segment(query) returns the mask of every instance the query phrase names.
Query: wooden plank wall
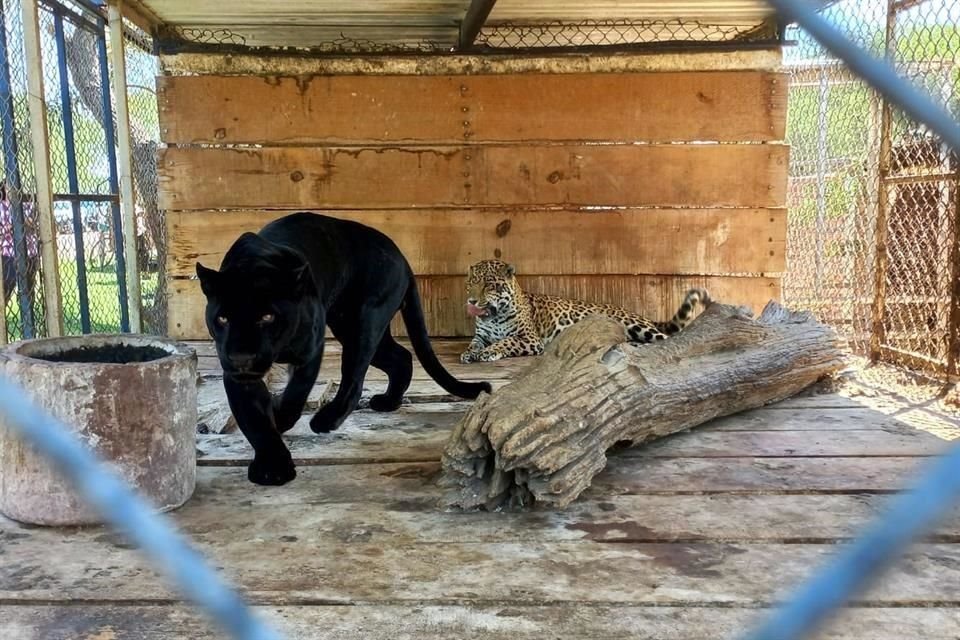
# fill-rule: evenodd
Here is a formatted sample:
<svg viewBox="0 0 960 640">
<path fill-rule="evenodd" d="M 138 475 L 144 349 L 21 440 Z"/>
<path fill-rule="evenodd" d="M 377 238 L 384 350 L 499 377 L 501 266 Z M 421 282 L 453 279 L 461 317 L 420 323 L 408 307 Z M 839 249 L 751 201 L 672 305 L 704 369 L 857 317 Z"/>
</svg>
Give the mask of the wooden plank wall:
<svg viewBox="0 0 960 640">
<path fill-rule="evenodd" d="M 403 250 L 420 279 L 430 332 L 436 336 L 469 336 L 472 328 L 463 313 L 463 276 L 468 266 L 479 259 L 500 258 L 515 264 L 528 289 L 615 304 L 661 319 L 670 316 L 689 286 L 706 286 L 720 299 L 757 307 L 778 296 L 785 251 L 785 200 L 788 148 L 784 143 L 786 78 L 772 69 L 480 75 L 320 75 L 309 76 L 205 75 L 164 76 L 158 80 L 162 136 L 166 146 L 160 163 L 160 203 L 168 211 L 170 335 L 186 339 L 207 337 L 202 318 L 203 298 L 193 274 L 196 260 L 215 267 L 234 238 L 290 211 L 308 209 L 368 223 L 390 235 Z"/>
</svg>

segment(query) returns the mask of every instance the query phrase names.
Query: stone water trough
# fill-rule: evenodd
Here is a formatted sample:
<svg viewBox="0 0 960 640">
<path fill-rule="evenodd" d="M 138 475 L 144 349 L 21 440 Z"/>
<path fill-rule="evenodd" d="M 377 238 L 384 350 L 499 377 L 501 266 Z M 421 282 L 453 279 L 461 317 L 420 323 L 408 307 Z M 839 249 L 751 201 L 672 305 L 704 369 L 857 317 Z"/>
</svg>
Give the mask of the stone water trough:
<svg viewBox="0 0 960 640">
<path fill-rule="evenodd" d="M 196 380 L 197 354 L 187 346 L 153 337 L 134 335 L 95 335 L 25 341 L 9 345 L 0 351 L 0 373 L 18 384 L 38 405 L 73 428 L 76 435 L 130 485 L 164 512 L 183 505 L 194 493 L 196 473 L 195 433 L 197 421 Z M 43 525 L 73 525 L 101 523 L 99 515 L 76 494 L 67 481 L 41 456 L 7 429 L 0 418 L 0 513 L 20 522 Z"/>
</svg>

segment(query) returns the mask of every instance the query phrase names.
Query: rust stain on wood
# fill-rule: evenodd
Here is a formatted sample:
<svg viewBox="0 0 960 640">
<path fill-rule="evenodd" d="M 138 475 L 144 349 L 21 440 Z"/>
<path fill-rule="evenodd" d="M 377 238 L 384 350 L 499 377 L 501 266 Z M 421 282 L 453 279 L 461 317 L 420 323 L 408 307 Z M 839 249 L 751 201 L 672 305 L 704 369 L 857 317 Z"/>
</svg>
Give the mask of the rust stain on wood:
<svg viewBox="0 0 960 640">
<path fill-rule="evenodd" d="M 415 273 L 426 275 L 464 275 L 471 264 L 499 251 L 524 274 L 722 274 L 728 272 L 777 273 L 783 271 L 786 234 L 786 210 L 740 209 L 658 209 L 587 212 L 572 210 L 522 210 L 518 211 L 435 209 L 411 211 L 385 210 L 349 211 L 327 210 L 322 213 L 367 224 L 390 236 L 410 261 Z M 173 276 L 193 276 L 197 257 L 217 265 L 228 247 L 245 231 L 255 231 L 287 212 L 277 211 L 250 211 L 206 212 L 170 212 L 167 217 L 169 242 L 168 269 Z"/>
<path fill-rule="evenodd" d="M 171 148 L 163 150 L 161 207 L 177 210 L 248 208 L 350 208 L 462 206 L 466 201 L 485 206 L 564 205 L 588 206 L 781 207 L 785 204 L 787 147 L 780 145 L 560 145 L 547 146 L 405 147 L 335 148 L 292 147 L 255 149 Z M 299 170 L 310 176 L 309 167 L 326 167 L 319 177 L 328 183 L 320 193 L 287 180 L 291 171 Z M 470 178 L 464 183 L 463 175 L 467 155 L 471 156 Z M 530 180 L 520 176 L 530 170 Z M 336 165 L 336 176 L 329 168 Z"/>
<path fill-rule="evenodd" d="M 286 76 L 199 76 L 160 78 L 164 142 L 181 143 L 212 142 L 204 135 L 214 127 L 232 123 L 228 143 L 415 141 L 419 142 L 568 140 L 689 141 L 697 140 L 738 141 L 770 141 L 784 138 L 786 96 L 775 90 L 780 74 L 757 71 L 536 75 L 400 77 L 324 76 L 301 74 Z M 292 105 L 296 108 L 278 113 L 276 105 Z"/>
<path fill-rule="evenodd" d="M 778 299 L 780 295 L 780 279 L 764 277 L 613 275 L 563 275 L 525 276 L 520 274 L 521 285 L 534 292 L 613 304 L 658 320 L 668 319 L 676 311 L 686 290 L 693 287 L 705 287 L 718 299 L 748 306 L 758 312 L 771 299 Z M 466 295 L 464 276 L 423 276 L 417 278 L 430 336 L 446 337 L 473 336 L 473 323 L 463 310 Z M 209 335 L 203 319 L 205 300 L 195 279 L 169 278 L 167 284 L 171 294 L 168 318 L 168 330 L 171 336 L 180 339 L 208 339 Z M 394 335 L 405 335 L 405 327 L 397 317 L 391 327 Z"/>
</svg>

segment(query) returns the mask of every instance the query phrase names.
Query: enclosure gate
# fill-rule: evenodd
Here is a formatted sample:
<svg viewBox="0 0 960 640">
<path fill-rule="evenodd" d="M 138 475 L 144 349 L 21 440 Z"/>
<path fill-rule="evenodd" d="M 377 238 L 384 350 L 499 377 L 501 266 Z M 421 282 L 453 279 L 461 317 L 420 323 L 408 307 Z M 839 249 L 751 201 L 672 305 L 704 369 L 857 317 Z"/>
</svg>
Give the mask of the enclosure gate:
<svg viewBox="0 0 960 640">
<path fill-rule="evenodd" d="M 76 261 L 76 280 L 78 296 L 80 331 L 85 334 L 91 332 L 90 305 L 85 246 L 85 231 L 87 227 L 83 214 L 83 204 L 109 203 L 111 213 L 113 249 L 117 277 L 121 331 L 128 332 L 130 327 L 128 314 L 124 250 L 120 230 L 122 226 L 114 123 L 111 103 L 106 38 L 106 20 L 94 5 L 87 4 L 86 0 L 73 0 L 73 9 L 54 0 L 41 0 L 41 7 L 52 16 L 54 28 L 54 42 L 57 64 L 57 78 L 60 96 L 63 132 L 65 144 L 63 161 L 65 165 L 68 192 L 54 194 L 54 202 L 69 202 L 72 212 L 72 227 Z M 74 98 L 71 90 L 64 22 L 68 21 L 77 29 L 83 29 L 96 40 L 97 71 L 100 78 L 99 93 L 100 121 L 108 163 L 108 193 L 93 193 L 89 185 L 80 186 L 76 144 L 77 132 L 74 126 Z M 87 109 L 96 113 L 94 105 L 88 105 Z M 93 233 L 103 231 L 102 226 Z"/>
<path fill-rule="evenodd" d="M 121 114 L 119 101 L 114 104 L 111 81 L 126 77 L 113 66 L 125 49 L 108 43 L 108 35 L 121 33 L 108 18 L 100 0 L 36 0 L 36 18 L 27 38 L 20 1 L 0 0 L 0 129 L 2 176 L 0 199 L 0 248 L 2 252 L 4 314 L 0 314 L 1 341 L 36 337 L 59 328 L 61 318 L 45 318 L 46 306 L 60 302 L 63 329 L 66 334 L 128 331 L 140 321 L 130 315 L 140 308 L 139 282 L 128 260 L 150 260 L 146 254 L 138 256 L 141 245 L 133 242 L 134 230 L 123 225 L 132 217 L 134 195 L 130 195 L 130 214 L 126 208 L 127 173 L 131 170 L 119 155 L 128 139 L 118 128 L 126 119 L 126 94 Z M 38 92 L 45 108 L 46 142 L 49 152 L 49 177 L 53 203 L 53 237 L 40 244 L 41 207 L 37 195 L 38 170 L 46 173 L 47 158 L 35 157 L 32 147 L 41 118 L 28 105 L 31 95 Z M 133 28 L 123 26 L 124 39 L 139 45 L 131 52 L 138 57 L 149 51 Z M 153 210 L 155 202 L 146 202 L 156 190 L 146 187 L 135 191 L 142 209 Z M 59 258 L 41 261 L 41 251 L 52 246 Z M 156 111 L 152 88 L 136 87 L 151 94 L 154 120 Z M 58 263 L 55 274 L 48 273 L 50 261 Z M 41 85 L 37 90 L 27 89 L 30 81 Z M 157 220 L 150 219 L 147 226 L 152 232 Z M 141 107 L 137 116 L 149 116 Z M 149 243 L 156 245 L 155 232 Z"/>
<path fill-rule="evenodd" d="M 2 216 L 0 223 L 4 223 L 2 243 L 4 251 L 4 284 L 9 279 L 15 284 L 18 293 L 22 335 L 27 338 L 35 337 L 35 312 L 32 297 L 32 286 L 28 285 L 31 266 L 28 262 L 26 238 L 27 214 L 30 200 L 25 193 L 20 164 L 22 143 L 18 139 L 16 123 L 16 109 L 10 59 L 10 47 L 6 25 L 7 6 L 0 0 L 0 14 L 4 19 L 4 24 L 0 31 L 0 111 L 1 115 L 4 177 L 0 205 Z M 4 285 L 5 290 L 12 288 Z"/>
<path fill-rule="evenodd" d="M 872 360 L 904 366 L 940 380 L 957 382 L 960 372 L 960 188 L 957 157 L 921 126 L 902 114 L 797 29 L 789 37 L 799 43 L 784 54 L 792 76 L 788 136 L 791 145 L 790 206 L 788 233 L 788 270 L 783 281 L 786 303 L 811 308 L 846 336 L 855 352 Z M 960 3 L 955 0 L 841 0 L 823 11 L 828 18 L 856 42 L 892 63 L 899 73 L 924 88 L 957 116 L 960 112 Z"/>
<path fill-rule="evenodd" d="M 960 338 L 960 323 L 958 291 L 958 239 L 958 205 L 960 201 L 956 155 L 931 134 L 893 110 L 887 100 L 882 103 L 880 122 L 876 233 L 876 277 L 871 319 L 870 360 L 883 359 L 946 375 L 956 382 Z M 931 33 L 918 42 L 925 17 L 945 8 L 943 3 L 887 1 L 884 40 L 886 56 L 900 72 L 927 89 L 955 111 L 957 96 L 957 65 L 949 51 L 956 45 L 954 34 L 943 31 Z M 939 42 L 931 48 L 927 42 Z"/>
</svg>

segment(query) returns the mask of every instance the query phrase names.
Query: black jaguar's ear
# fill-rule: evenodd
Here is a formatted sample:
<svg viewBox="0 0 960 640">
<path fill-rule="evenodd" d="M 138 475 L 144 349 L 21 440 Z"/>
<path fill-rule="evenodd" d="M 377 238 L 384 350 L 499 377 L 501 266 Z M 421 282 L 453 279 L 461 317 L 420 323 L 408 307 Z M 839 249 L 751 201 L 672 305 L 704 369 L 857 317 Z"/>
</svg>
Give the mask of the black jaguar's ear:
<svg viewBox="0 0 960 640">
<path fill-rule="evenodd" d="M 302 295 L 310 290 L 315 284 L 313 283 L 312 274 L 309 263 L 304 261 L 298 266 L 294 267 L 291 271 L 293 283 L 293 289 L 296 295 Z"/>
<path fill-rule="evenodd" d="M 197 261 L 196 266 L 196 272 L 200 281 L 202 292 L 209 297 L 215 295 L 220 275 L 218 271 L 207 268 Z"/>
<path fill-rule="evenodd" d="M 515 267 L 511 264 L 507 264 L 504 270 L 506 276 L 510 277 L 515 275 L 516 271 Z"/>
</svg>

